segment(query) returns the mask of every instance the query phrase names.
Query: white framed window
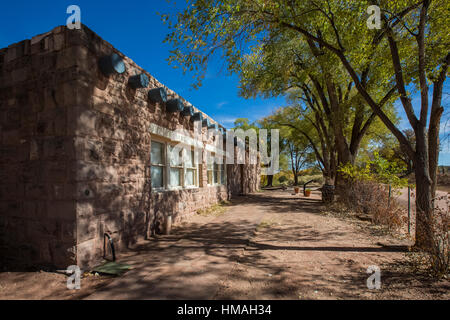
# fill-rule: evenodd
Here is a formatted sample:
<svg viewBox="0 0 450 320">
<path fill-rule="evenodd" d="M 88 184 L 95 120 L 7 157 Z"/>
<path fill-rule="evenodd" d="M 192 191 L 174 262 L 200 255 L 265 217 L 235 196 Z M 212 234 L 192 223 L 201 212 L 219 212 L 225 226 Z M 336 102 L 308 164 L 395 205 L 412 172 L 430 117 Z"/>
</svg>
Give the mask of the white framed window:
<svg viewBox="0 0 450 320">
<path fill-rule="evenodd" d="M 210 185 L 221 185 L 226 183 L 225 178 L 225 168 L 224 161 L 221 162 L 223 163 L 216 163 L 218 162 L 216 157 L 214 153 L 210 153 L 208 157 L 207 158 L 207 184 Z"/>
<path fill-rule="evenodd" d="M 152 189 L 163 189 L 165 186 L 166 164 L 166 159 L 165 144 L 157 141 L 152 141 L 151 144 L 151 183 Z"/>
<path fill-rule="evenodd" d="M 197 187 L 198 185 L 198 165 L 196 164 L 195 163 L 194 159 L 195 155 L 194 150 L 185 150 L 185 170 L 184 174 L 185 178 L 184 180 L 185 182 L 184 186 L 187 187 Z"/>
<path fill-rule="evenodd" d="M 170 190 L 184 188 L 193 188 L 198 187 L 198 183 L 199 179 L 198 174 L 198 165 L 195 163 L 194 158 L 195 153 L 192 149 L 180 148 L 176 147 L 177 144 L 168 142 L 156 141 L 152 140 L 151 147 L 151 183 L 153 191 Z"/>
<path fill-rule="evenodd" d="M 184 170 L 183 165 L 183 148 L 176 148 L 175 145 L 167 144 L 169 169 L 168 184 L 168 188 L 179 188 L 184 185 L 183 180 L 183 174 Z"/>
<path fill-rule="evenodd" d="M 221 185 L 225 184 L 224 178 L 225 174 L 224 164 L 219 164 L 215 163 L 214 166 L 214 180 L 215 184 L 219 184 Z"/>
</svg>

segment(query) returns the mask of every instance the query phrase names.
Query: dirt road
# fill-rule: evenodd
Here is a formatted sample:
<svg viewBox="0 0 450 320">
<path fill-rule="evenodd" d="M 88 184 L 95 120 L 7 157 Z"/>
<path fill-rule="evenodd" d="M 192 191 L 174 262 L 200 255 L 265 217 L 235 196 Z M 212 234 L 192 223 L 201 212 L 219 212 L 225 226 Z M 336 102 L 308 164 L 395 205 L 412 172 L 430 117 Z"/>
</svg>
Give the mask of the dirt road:
<svg viewBox="0 0 450 320">
<path fill-rule="evenodd" d="M 132 265 L 135 269 L 91 295 L 87 299 L 449 299 L 449 281 L 431 282 L 400 271 L 405 257 L 404 248 L 400 247 L 394 238 L 383 235 L 369 234 L 357 226 L 338 218 L 322 214 L 319 194 L 314 194 L 309 198 L 293 195 L 288 191 L 270 191 L 236 199 L 224 214 L 217 217 L 197 217 L 176 229 L 172 235 L 136 248 L 136 254 L 123 257 L 123 261 Z M 381 290 L 371 290 L 367 289 L 367 267 L 377 265 L 381 270 Z M 393 246 L 380 246 L 379 241 Z"/>
<path fill-rule="evenodd" d="M 281 191 L 267 191 L 237 198 L 219 214 L 195 215 L 188 221 L 174 228 L 172 235 L 141 242 L 129 252 L 117 255 L 120 262 L 129 264 L 134 268 L 120 278 L 88 277 L 81 279 L 81 290 L 73 291 L 67 289 L 65 275 L 43 272 L 0 272 L 0 299 L 241 299 L 450 299 L 449 280 L 433 281 L 422 275 L 411 272 L 407 265 L 406 253 L 401 241 L 387 235 L 376 228 L 370 227 L 368 222 L 351 220 L 344 211 L 344 217 L 324 213 L 318 192 L 314 191 L 310 198 L 292 194 L 292 190 Z M 367 285 L 367 267 L 377 265 L 381 271 L 381 289 L 368 290 Z"/>
</svg>

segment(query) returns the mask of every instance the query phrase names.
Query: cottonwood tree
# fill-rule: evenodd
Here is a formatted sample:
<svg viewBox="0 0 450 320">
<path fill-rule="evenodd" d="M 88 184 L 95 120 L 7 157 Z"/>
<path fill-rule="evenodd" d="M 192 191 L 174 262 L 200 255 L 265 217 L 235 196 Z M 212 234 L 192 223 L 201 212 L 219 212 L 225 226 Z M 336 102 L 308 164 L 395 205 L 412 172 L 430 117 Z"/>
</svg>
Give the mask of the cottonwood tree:
<svg viewBox="0 0 450 320">
<path fill-rule="evenodd" d="M 318 125 L 322 125 L 322 131 L 326 131 L 323 127 L 323 122 L 327 122 L 333 131 L 339 157 L 339 165 L 344 165 L 348 162 L 354 164 L 363 138 L 377 117 L 354 87 L 353 81 L 332 54 L 315 46 L 309 41 L 303 41 L 303 37 L 291 32 L 285 32 L 285 34 L 265 42 L 258 46 L 253 48 L 252 54 L 246 56 L 240 70 L 241 84 L 241 95 L 247 98 L 259 95 L 266 97 L 288 93 L 291 100 L 300 100 L 319 117 Z M 368 65 L 365 75 L 364 87 L 375 96 L 384 89 L 377 82 L 377 78 L 384 75 L 376 70 L 372 70 Z M 393 122 L 393 106 L 390 100 L 395 90 L 390 86 L 389 94 L 385 96 L 380 105 L 389 115 Z"/>
<path fill-rule="evenodd" d="M 294 185 L 297 186 L 299 181 L 298 180 L 301 170 L 308 164 L 313 164 L 316 160 L 312 146 L 306 137 L 298 133 L 295 127 L 296 124 L 290 123 L 294 125 L 292 126 L 281 123 L 277 112 L 285 108 L 280 108 L 275 113 L 260 120 L 257 122 L 264 128 L 279 128 L 280 144 L 280 168 L 287 167 L 291 169 L 294 179 Z M 288 157 L 286 166 L 284 167 L 285 161 L 284 157 Z M 287 118 L 281 121 L 286 122 Z"/>
<path fill-rule="evenodd" d="M 270 124 L 263 121 L 263 120 L 255 122 L 250 122 L 249 118 L 237 118 L 234 122 L 234 126 L 232 129 L 236 130 L 237 129 L 241 129 L 244 131 L 251 130 L 255 130 L 257 135 L 259 136 L 259 128 L 263 128 L 270 131 L 272 128 Z M 281 166 L 287 163 L 283 157 L 283 151 L 286 146 L 286 139 L 281 139 L 279 147 L 280 154 L 279 165 Z M 273 180 L 274 174 L 267 174 L 267 182 L 266 187 L 273 187 Z M 271 137 L 270 132 L 267 136 L 266 146 L 269 148 L 268 153 L 269 155 L 271 152 L 270 148 L 271 146 Z M 271 163 L 263 164 L 264 165 L 270 168 Z M 246 138 L 246 144 L 248 141 Z"/>
<path fill-rule="evenodd" d="M 198 72 L 200 81 L 211 54 L 218 53 L 223 57 L 229 71 L 238 71 L 243 59 L 243 53 L 248 47 L 271 39 L 285 32 L 295 32 L 316 47 L 333 53 L 351 77 L 358 91 L 372 110 L 395 136 L 414 163 L 417 193 L 416 204 L 417 215 L 416 244 L 425 247 L 429 246 L 433 207 L 431 202 L 435 192 L 439 145 L 439 125 L 443 109 L 441 105 L 443 86 L 450 60 L 448 35 L 450 31 L 448 16 L 450 4 L 447 0 L 395 0 L 342 2 L 338 0 L 317 1 L 263 0 L 219 0 L 215 1 L 193 0 L 183 13 L 177 14 L 175 22 L 169 21 L 167 16 L 163 16 L 172 30 L 166 39 L 175 46 L 170 60 L 179 64 L 185 69 Z M 379 80 L 383 88 L 388 83 L 392 83 L 414 132 L 416 144 L 415 148 L 381 108 L 381 102 L 384 98 L 378 99 L 365 89 L 364 82 L 365 71 L 371 63 L 384 70 L 385 76 Z M 380 5 L 382 16 L 382 28 L 373 30 L 367 27 L 367 7 L 374 4 Z M 420 96 L 420 107 L 417 115 L 412 104 L 412 94 L 408 90 L 408 85 L 415 86 Z M 429 97 L 430 83 L 433 89 L 431 103 Z"/>
<path fill-rule="evenodd" d="M 291 135 L 287 140 L 287 151 L 289 155 L 290 159 L 290 167 L 294 177 L 294 185 L 298 186 L 299 182 L 298 180 L 301 170 L 308 164 L 314 163 L 315 158 L 312 156 L 314 155 L 312 149 L 308 144 L 307 139 L 298 139 L 297 135 Z"/>
<path fill-rule="evenodd" d="M 299 105 L 278 108 L 273 114 L 264 119 L 265 123 L 269 123 L 274 126 L 281 128 L 286 127 L 292 129 L 292 140 L 297 141 L 301 140 L 303 136 L 306 139 L 307 147 L 311 148 L 314 154 L 319 167 L 321 169 L 324 179 L 327 184 L 333 184 L 336 173 L 336 149 L 333 143 L 333 139 L 327 135 L 330 130 L 323 132 L 320 125 L 317 121 L 318 117 L 315 117 L 313 112 L 306 110 Z"/>
<path fill-rule="evenodd" d="M 254 48 L 251 54 L 246 56 L 240 70 L 241 86 L 240 94 L 246 98 L 258 96 L 269 97 L 285 94 L 295 104 L 302 104 L 311 111 L 307 116 L 303 111 L 303 117 L 310 122 L 320 139 L 324 139 L 320 144 L 324 149 L 318 157 L 324 170 L 324 175 L 326 182 L 331 184 L 336 174 L 333 152 L 337 149 L 339 165 L 344 165 L 348 162 L 354 164 L 363 139 L 370 130 L 371 126 L 377 125 L 377 118 L 353 86 L 353 81 L 337 62 L 332 60 L 333 56 L 329 57 L 324 53 L 314 54 L 309 44 L 295 38 L 295 34 L 283 36 Z M 384 102 L 384 109 L 390 112 L 390 118 L 395 121 L 393 113 L 394 109 L 388 95 Z M 291 126 L 294 124 L 281 121 L 277 124 Z M 298 133 L 305 135 L 306 130 L 301 130 L 297 127 Z M 377 86 L 370 91 L 380 90 Z M 365 85 L 370 87 L 374 81 Z M 367 75 L 371 74 L 368 69 Z M 391 88 L 391 97 L 393 92 Z"/>
</svg>

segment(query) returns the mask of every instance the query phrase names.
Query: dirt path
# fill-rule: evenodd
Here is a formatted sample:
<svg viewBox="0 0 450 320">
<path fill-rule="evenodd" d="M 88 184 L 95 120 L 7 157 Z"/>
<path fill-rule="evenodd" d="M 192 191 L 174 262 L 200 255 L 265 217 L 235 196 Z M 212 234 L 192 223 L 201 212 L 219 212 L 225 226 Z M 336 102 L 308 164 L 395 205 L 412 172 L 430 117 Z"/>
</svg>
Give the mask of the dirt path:
<svg viewBox="0 0 450 320">
<path fill-rule="evenodd" d="M 172 235 L 141 243 L 128 253 L 119 255 L 119 261 L 132 265 L 133 269 L 120 278 L 113 279 L 95 278 L 82 279 L 80 292 L 75 293 L 66 289 L 64 276 L 45 273 L 20 273 L 12 275 L 0 273 L 0 298 L 47 299 L 206 299 L 450 299 L 449 280 L 436 282 L 405 270 L 405 248 L 397 246 L 402 243 L 392 237 L 366 229 L 364 222 L 356 222 L 324 214 L 318 191 L 309 198 L 294 195 L 289 191 L 268 191 L 234 199 L 232 204 L 222 214 L 205 216 L 197 215 L 174 229 Z M 375 264 L 381 268 L 381 290 L 369 290 L 366 285 L 367 267 Z M 39 282 L 40 278 L 45 278 L 45 283 Z"/>
<path fill-rule="evenodd" d="M 292 195 L 290 191 L 271 191 L 240 198 L 220 217 L 197 217 L 175 230 L 174 235 L 162 238 L 156 246 L 140 247 L 140 253 L 124 260 L 136 267 L 133 271 L 93 294 L 87 299 L 449 299 L 449 281 L 438 282 L 422 281 L 413 275 L 405 274 L 397 268 L 405 258 L 404 248 L 395 246 L 399 242 L 391 237 L 368 234 L 355 225 L 337 218 L 323 215 L 318 193 L 309 198 Z M 371 265 L 380 266 L 382 274 L 382 288 L 378 290 L 368 290 L 366 269 Z M 379 245 L 379 241 L 393 245 L 388 247 Z"/>
<path fill-rule="evenodd" d="M 263 208 L 256 209 L 252 202 L 248 203 L 248 198 L 241 197 L 235 200 L 231 206 L 221 216 L 195 216 L 188 222 L 174 229 L 171 236 L 163 236 L 156 241 L 135 248 L 136 254 L 121 258 L 121 261 L 131 265 L 134 269 L 121 278 L 88 297 L 88 299 L 212 299 L 216 294 L 218 285 L 222 280 L 227 278 L 232 269 L 233 263 L 241 257 L 249 241 L 267 210 Z"/>
<path fill-rule="evenodd" d="M 382 234 L 378 235 L 362 229 L 360 224 L 322 214 L 318 193 L 308 199 L 304 198 L 300 199 L 285 192 L 274 192 L 269 195 L 264 195 L 263 207 L 270 208 L 263 218 L 261 226 L 238 261 L 234 265 L 233 271 L 222 283 L 215 298 L 222 299 L 449 299 L 450 287 L 448 281 L 435 282 L 420 278 L 413 274 L 405 273 L 402 265 L 405 260 L 405 245 L 408 241 L 398 239 Z M 379 266 L 381 270 L 381 290 L 371 290 L 367 289 L 367 268 L 373 265 Z"/>
</svg>

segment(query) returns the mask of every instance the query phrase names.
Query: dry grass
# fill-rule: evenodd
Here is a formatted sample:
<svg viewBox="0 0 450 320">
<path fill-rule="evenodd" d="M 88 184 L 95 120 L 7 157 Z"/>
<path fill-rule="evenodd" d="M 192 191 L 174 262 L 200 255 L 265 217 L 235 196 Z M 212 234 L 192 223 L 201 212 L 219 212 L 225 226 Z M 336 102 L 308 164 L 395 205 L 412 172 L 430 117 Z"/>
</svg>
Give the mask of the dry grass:
<svg viewBox="0 0 450 320">
<path fill-rule="evenodd" d="M 256 229 L 256 231 L 261 231 L 263 229 L 271 227 L 274 223 L 274 221 L 270 220 L 264 220 L 260 222 Z"/>
<path fill-rule="evenodd" d="M 225 213 L 230 202 L 226 201 L 221 202 L 204 209 L 199 209 L 197 212 L 198 215 L 205 217 L 211 216 L 216 217 L 223 215 Z"/>
<path fill-rule="evenodd" d="M 387 186 L 378 183 L 373 181 L 356 181 L 347 186 L 349 188 L 341 189 L 339 195 L 339 201 L 345 205 L 349 211 L 355 212 L 371 220 L 374 224 L 386 226 L 388 228 L 394 230 L 398 230 L 401 226 L 405 224 L 402 213 L 402 208 L 392 195 L 390 200 Z M 392 190 L 392 194 L 396 194 L 396 190 Z"/>
</svg>

